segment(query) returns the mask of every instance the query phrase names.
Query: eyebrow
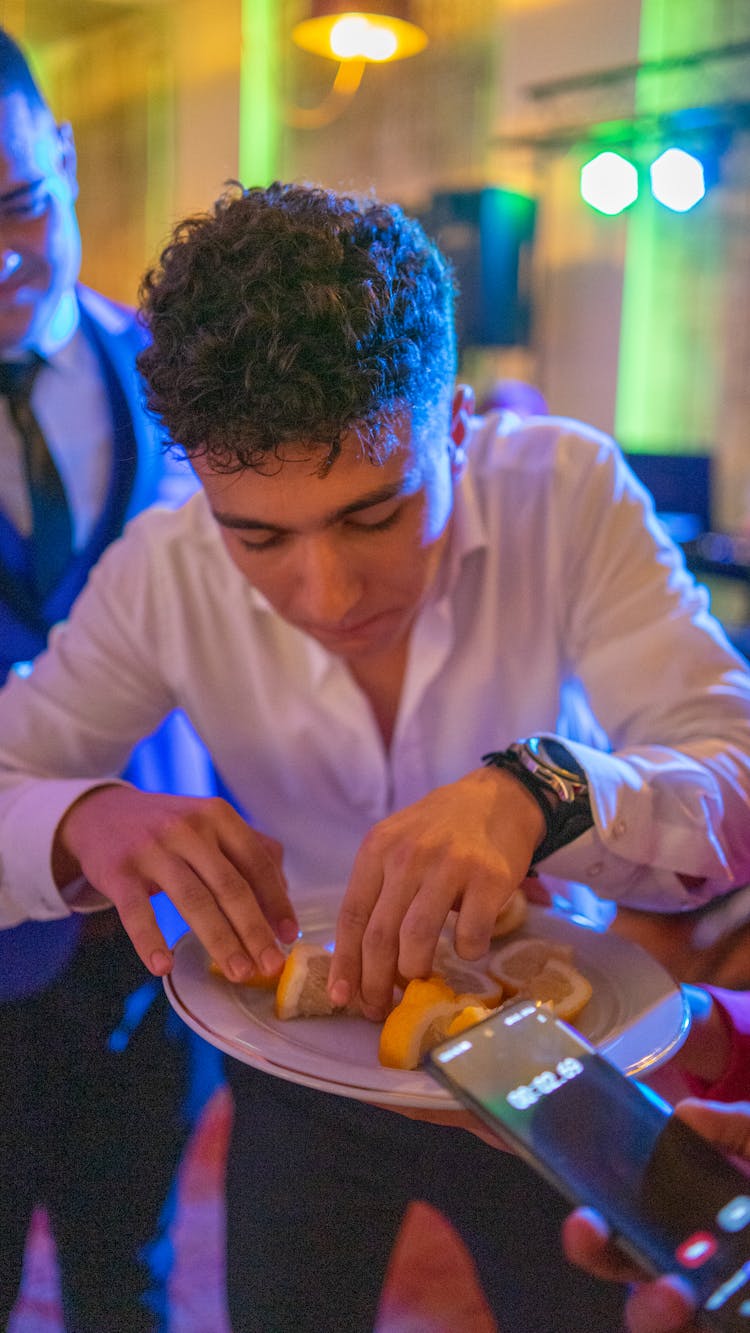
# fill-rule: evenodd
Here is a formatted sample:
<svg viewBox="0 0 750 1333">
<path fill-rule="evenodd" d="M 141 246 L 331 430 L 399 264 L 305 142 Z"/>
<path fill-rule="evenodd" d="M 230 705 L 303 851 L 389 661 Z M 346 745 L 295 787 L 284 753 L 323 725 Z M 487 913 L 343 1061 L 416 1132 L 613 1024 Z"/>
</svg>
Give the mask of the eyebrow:
<svg viewBox="0 0 750 1333">
<path fill-rule="evenodd" d="M 348 516 L 406 494 L 403 481 L 384 486 L 331 512 L 323 521 L 323 526 L 327 527 Z M 290 535 L 294 530 L 270 522 L 213 510 L 214 517 L 221 526 L 226 528 L 245 531 L 260 530 L 282 535 Z"/>
</svg>

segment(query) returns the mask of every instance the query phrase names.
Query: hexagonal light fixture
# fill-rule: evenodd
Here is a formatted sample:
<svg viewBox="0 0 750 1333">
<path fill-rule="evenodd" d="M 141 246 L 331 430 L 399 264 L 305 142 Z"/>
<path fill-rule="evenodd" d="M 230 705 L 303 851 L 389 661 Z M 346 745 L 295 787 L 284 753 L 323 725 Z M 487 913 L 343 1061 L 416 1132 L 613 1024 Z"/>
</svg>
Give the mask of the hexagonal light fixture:
<svg viewBox="0 0 750 1333">
<path fill-rule="evenodd" d="M 634 165 L 619 154 L 611 151 L 606 151 L 599 154 L 582 167 L 580 175 L 580 190 L 582 198 L 597 211 L 612 216 L 617 215 L 634 202 L 638 195 L 638 174 Z"/>
<path fill-rule="evenodd" d="M 667 208 L 679 212 L 685 212 L 692 208 L 705 196 L 706 190 L 705 178 L 703 165 L 699 159 L 682 149 L 671 147 L 663 152 L 652 164 L 650 168 L 651 191 L 654 197 Z"/>
</svg>

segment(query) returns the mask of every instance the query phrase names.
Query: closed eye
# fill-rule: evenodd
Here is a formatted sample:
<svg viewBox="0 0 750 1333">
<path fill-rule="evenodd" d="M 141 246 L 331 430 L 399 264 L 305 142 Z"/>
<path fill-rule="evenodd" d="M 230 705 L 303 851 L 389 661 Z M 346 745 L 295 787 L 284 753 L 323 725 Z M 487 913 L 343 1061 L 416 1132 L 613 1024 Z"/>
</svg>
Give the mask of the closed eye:
<svg viewBox="0 0 750 1333">
<path fill-rule="evenodd" d="M 273 533 L 266 537 L 254 540 L 244 537 L 240 539 L 240 545 L 249 552 L 258 552 L 277 547 L 282 543 L 286 534 L 280 533 Z"/>
<path fill-rule="evenodd" d="M 50 196 L 48 188 L 43 184 L 26 193 L 0 204 L 0 217 L 13 220 L 32 220 L 42 217 L 46 212 L 50 202 Z"/>
<path fill-rule="evenodd" d="M 388 512 L 383 513 L 386 505 L 376 505 L 371 508 L 356 512 L 342 520 L 342 525 L 352 531 L 365 533 L 386 531 L 397 523 L 403 512 L 403 503 L 399 502 L 392 508 L 392 502 L 388 502 Z M 284 533 L 269 532 L 268 536 L 252 539 L 246 536 L 239 539 L 242 547 L 249 552 L 261 552 L 278 548 L 285 540 L 288 534 Z"/>
<path fill-rule="evenodd" d="M 376 505 L 365 510 L 359 511 L 349 517 L 346 521 L 347 526 L 356 530 L 371 531 L 383 531 L 395 525 L 403 511 L 403 503 L 399 502 L 394 508 L 389 501 L 387 505 Z"/>
</svg>

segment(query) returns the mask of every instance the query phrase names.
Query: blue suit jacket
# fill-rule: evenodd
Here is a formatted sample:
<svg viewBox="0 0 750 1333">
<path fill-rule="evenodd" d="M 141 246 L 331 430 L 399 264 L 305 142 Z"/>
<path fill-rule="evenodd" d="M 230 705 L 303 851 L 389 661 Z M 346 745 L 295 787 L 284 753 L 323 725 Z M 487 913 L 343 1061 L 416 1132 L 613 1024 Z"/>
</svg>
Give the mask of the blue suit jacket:
<svg viewBox="0 0 750 1333">
<path fill-rule="evenodd" d="M 134 359 L 146 340 L 133 312 L 82 286 L 78 290 L 81 326 L 99 359 L 112 410 L 114 461 L 112 481 L 101 517 L 84 551 L 78 553 L 41 608 L 35 605 L 26 576 L 30 568 L 30 542 L 17 533 L 0 510 L 0 683 L 15 664 L 30 670 L 33 659 L 44 648 L 49 628 L 68 614 L 91 569 L 108 544 L 118 536 L 127 520 L 159 498 L 166 466 L 160 430 L 145 411 Z M 55 922 L 29 923 L 0 933 L 0 1000 L 20 999 L 44 988 L 61 970 L 74 950 L 81 918 L 73 916 Z M 142 784 L 169 790 L 175 785 L 181 761 L 175 755 L 175 740 L 181 746 L 199 744 L 186 728 L 168 724 L 157 741 L 147 743 L 150 751 L 142 753 L 142 769 L 152 780 Z M 128 776 L 139 781 L 138 752 Z M 210 790 L 210 765 L 205 757 L 206 790 Z"/>
<path fill-rule="evenodd" d="M 132 312 L 84 288 L 79 289 L 80 324 L 99 360 L 112 411 L 114 460 L 112 482 L 105 506 L 85 549 L 75 556 L 41 607 L 36 604 L 30 585 L 31 542 L 17 533 L 0 509 L 0 682 L 16 662 L 31 662 L 44 647 L 50 626 L 66 617 L 89 572 L 107 545 L 118 536 L 127 520 L 157 499 L 165 465 L 158 426 L 144 412 L 134 358 L 144 344 L 144 334 Z"/>
</svg>

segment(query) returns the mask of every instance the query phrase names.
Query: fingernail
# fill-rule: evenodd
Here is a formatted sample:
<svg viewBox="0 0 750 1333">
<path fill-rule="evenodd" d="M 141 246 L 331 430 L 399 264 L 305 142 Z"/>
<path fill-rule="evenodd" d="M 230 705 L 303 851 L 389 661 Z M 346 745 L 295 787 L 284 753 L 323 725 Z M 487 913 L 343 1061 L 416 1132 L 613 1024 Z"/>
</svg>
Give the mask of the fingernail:
<svg viewBox="0 0 750 1333">
<path fill-rule="evenodd" d="M 331 1003 L 338 1007 L 342 1007 L 346 1005 L 350 1002 L 351 994 L 351 988 L 348 982 L 343 979 L 339 979 L 334 983 L 329 992 Z"/>
<path fill-rule="evenodd" d="M 268 946 L 262 953 L 259 960 L 261 971 L 268 976 L 272 976 L 278 972 L 283 966 L 284 962 L 284 957 L 278 949 L 273 946 Z"/>
<path fill-rule="evenodd" d="M 385 1016 L 385 1011 L 383 1007 L 369 1004 L 362 1004 L 362 1012 L 367 1019 L 376 1022 L 384 1021 Z"/>
<path fill-rule="evenodd" d="M 300 933 L 296 920 L 289 918 L 285 918 L 279 924 L 277 932 L 279 938 L 285 944 L 292 944 L 299 938 Z"/>
<path fill-rule="evenodd" d="M 238 952 L 232 955 L 228 961 L 227 968 L 231 975 L 237 980 L 241 980 L 249 976 L 253 969 L 251 961 L 246 955 Z"/>
<path fill-rule="evenodd" d="M 155 974 L 159 976 L 167 974 L 171 970 L 172 962 L 172 956 L 169 952 L 159 949 L 152 952 L 150 956 L 150 963 L 151 969 Z"/>
</svg>

